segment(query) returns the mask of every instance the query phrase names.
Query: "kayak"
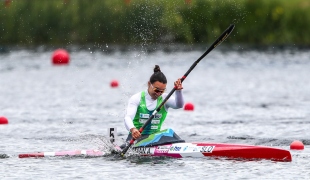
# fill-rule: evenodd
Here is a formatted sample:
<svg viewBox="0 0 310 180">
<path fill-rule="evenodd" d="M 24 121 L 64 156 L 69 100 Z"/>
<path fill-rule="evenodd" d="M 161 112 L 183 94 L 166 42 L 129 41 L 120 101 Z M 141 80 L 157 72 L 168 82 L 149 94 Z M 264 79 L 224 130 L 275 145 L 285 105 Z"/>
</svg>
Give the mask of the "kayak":
<svg viewBox="0 0 310 180">
<path fill-rule="evenodd" d="M 195 143 L 178 143 L 162 145 L 150 147 L 133 147 L 132 151 L 142 156 L 163 156 L 175 158 L 198 157 L 203 157 L 220 158 L 240 160 L 266 160 L 288 162 L 292 161 L 292 157 L 290 151 L 278 148 L 271 147 L 265 146 L 259 146 L 238 144 L 220 143 L 213 143 L 197 142 Z M 27 153 L 23 154 L 19 154 L 19 158 L 26 158 L 33 157 L 37 158 L 44 157 L 71 156 L 77 156 L 84 155 L 90 157 L 97 157 L 107 155 L 107 153 L 99 150 L 75 150 L 71 151 L 47 152 Z"/>
<path fill-rule="evenodd" d="M 181 158 L 192 157 L 197 158 L 204 157 L 208 157 L 216 159 L 222 158 L 226 159 L 243 160 L 266 160 L 286 162 L 292 161 L 292 157 L 290 151 L 278 148 L 266 146 L 262 146 L 238 144 L 223 143 L 201 142 L 196 142 L 188 143 L 183 140 L 171 129 L 167 129 L 156 133 L 148 136 L 148 137 L 138 140 L 132 148 L 131 147 L 132 152 L 141 156 L 162 156 L 176 158 Z M 71 156 L 82 156 L 95 157 L 108 155 L 109 153 L 99 150 L 74 150 L 72 151 L 44 152 L 29 153 L 19 154 L 19 158 L 26 158 L 33 157 L 37 158 L 44 157 Z M 109 136 L 112 137 L 111 142 L 115 142 L 115 138 L 114 133 L 110 130 Z M 118 146 L 114 145 L 115 152 L 121 152 L 122 149 Z"/>
</svg>

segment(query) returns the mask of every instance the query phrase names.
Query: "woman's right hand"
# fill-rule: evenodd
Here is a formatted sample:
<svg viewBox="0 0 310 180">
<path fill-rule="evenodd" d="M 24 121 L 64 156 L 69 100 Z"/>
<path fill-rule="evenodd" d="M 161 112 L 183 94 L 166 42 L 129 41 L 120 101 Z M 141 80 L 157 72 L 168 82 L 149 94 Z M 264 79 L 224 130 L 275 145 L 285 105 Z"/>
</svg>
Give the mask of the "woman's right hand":
<svg viewBox="0 0 310 180">
<path fill-rule="evenodd" d="M 134 128 L 133 127 L 130 131 L 132 135 L 133 138 L 136 139 L 140 138 L 141 136 L 141 134 L 138 129 Z"/>
</svg>

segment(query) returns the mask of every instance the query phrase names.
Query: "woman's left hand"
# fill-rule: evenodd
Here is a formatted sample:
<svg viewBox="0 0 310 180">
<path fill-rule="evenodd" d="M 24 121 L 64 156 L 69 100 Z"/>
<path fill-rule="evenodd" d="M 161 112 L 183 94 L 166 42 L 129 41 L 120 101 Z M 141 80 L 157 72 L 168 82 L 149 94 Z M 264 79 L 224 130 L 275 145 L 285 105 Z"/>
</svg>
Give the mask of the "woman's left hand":
<svg viewBox="0 0 310 180">
<path fill-rule="evenodd" d="M 181 79 L 178 79 L 178 80 L 174 82 L 174 85 L 176 90 L 180 90 L 183 89 Z"/>
</svg>

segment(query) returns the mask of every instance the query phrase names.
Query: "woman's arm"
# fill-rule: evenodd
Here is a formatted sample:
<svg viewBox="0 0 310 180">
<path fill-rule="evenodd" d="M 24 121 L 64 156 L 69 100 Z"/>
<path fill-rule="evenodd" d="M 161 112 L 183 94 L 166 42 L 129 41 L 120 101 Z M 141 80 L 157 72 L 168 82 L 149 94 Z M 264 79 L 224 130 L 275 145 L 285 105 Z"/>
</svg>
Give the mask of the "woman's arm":
<svg viewBox="0 0 310 180">
<path fill-rule="evenodd" d="M 184 105 L 184 101 L 183 97 L 182 90 L 177 90 L 175 91 L 175 95 L 174 97 L 170 97 L 166 103 L 166 105 L 165 103 L 166 108 L 172 107 L 170 108 L 177 109 L 182 108 Z"/>
<path fill-rule="evenodd" d="M 175 93 L 175 97 L 174 98 L 172 97 L 166 102 L 165 107 L 167 110 L 170 107 L 174 109 L 178 109 L 183 107 L 184 103 L 182 91 L 183 88 L 181 79 L 178 79 L 178 80 L 174 82 L 175 89 L 176 89 Z"/>
<path fill-rule="evenodd" d="M 125 126 L 128 131 L 129 131 L 133 128 L 135 127 L 133 123 L 133 120 L 135 116 L 137 110 L 137 106 L 138 107 L 140 103 L 140 99 L 141 93 L 139 93 L 134 95 L 129 99 L 128 104 L 128 106 L 127 107 L 125 116 L 124 121 Z"/>
</svg>

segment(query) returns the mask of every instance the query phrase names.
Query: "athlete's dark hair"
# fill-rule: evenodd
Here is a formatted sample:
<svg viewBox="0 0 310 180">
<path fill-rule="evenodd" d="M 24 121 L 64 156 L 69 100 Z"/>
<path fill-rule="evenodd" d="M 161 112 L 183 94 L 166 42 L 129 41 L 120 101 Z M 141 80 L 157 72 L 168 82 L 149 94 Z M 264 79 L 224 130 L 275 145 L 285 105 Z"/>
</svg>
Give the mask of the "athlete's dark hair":
<svg viewBox="0 0 310 180">
<path fill-rule="evenodd" d="M 154 68 L 154 72 L 153 74 L 150 78 L 150 80 L 149 80 L 151 84 L 152 84 L 157 81 L 158 81 L 164 84 L 167 84 L 167 80 L 165 75 L 161 72 L 160 67 L 157 65 L 156 64 Z"/>
</svg>

